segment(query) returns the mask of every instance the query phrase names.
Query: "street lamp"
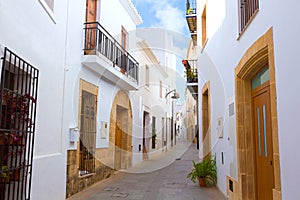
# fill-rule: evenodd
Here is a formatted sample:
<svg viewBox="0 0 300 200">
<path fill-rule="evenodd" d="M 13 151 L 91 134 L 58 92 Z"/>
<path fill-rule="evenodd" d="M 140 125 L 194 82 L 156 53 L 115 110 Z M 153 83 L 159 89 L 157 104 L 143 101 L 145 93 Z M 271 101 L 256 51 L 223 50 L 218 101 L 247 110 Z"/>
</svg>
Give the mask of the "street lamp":
<svg viewBox="0 0 300 200">
<path fill-rule="evenodd" d="M 173 146 L 174 130 L 176 130 L 176 128 L 174 122 L 174 101 L 172 101 L 172 110 L 171 125 L 172 123 L 171 130 L 171 146 Z M 180 98 L 179 93 L 176 92 L 176 89 L 169 91 L 165 96 L 166 99 L 167 97 L 167 96 L 173 92 L 173 95 L 171 97 L 172 99 L 176 99 Z M 176 134 L 175 136 L 175 145 L 176 143 Z M 167 132 L 166 134 L 166 141 L 167 139 Z M 167 146 L 166 147 L 167 149 Z"/>
</svg>

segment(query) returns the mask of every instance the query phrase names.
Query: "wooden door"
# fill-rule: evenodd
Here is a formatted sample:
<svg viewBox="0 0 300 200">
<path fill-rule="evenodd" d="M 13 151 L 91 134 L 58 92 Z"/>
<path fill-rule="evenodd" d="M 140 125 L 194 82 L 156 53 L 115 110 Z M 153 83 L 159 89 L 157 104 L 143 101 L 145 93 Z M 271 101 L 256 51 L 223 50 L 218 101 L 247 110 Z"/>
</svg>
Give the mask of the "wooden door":
<svg viewBox="0 0 300 200">
<path fill-rule="evenodd" d="M 156 147 L 156 119 L 153 115 L 152 120 L 152 149 L 155 149 Z"/>
<path fill-rule="evenodd" d="M 121 124 L 119 123 L 116 124 L 115 141 L 115 169 L 118 170 L 121 168 L 121 155 L 122 139 L 122 133 Z"/>
<path fill-rule="evenodd" d="M 86 22 L 88 23 L 86 26 L 85 35 L 86 33 L 86 38 L 85 49 L 92 50 L 94 50 L 96 46 L 96 42 L 97 26 L 97 24 L 93 23 L 92 25 L 91 22 L 96 22 L 97 14 L 97 0 L 87 0 L 86 3 Z"/>
<path fill-rule="evenodd" d="M 97 10 L 97 0 L 87 0 L 86 3 L 86 22 L 96 22 Z"/>
<path fill-rule="evenodd" d="M 211 156 L 211 147 L 210 125 L 210 106 L 209 97 L 209 93 L 208 88 L 202 95 L 202 132 L 203 158 L 206 158 Z"/>
<path fill-rule="evenodd" d="M 149 119 L 149 114 L 146 112 L 144 112 L 143 125 L 143 160 L 147 160 L 148 158 L 148 147 L 147 149 L 148 144 L 147 144 L 148 142 L 148 138 L 147 140 L 149 130 L 148 125 L 149 127 L 149 122 L 148 117 Z"/>
<path fill-rule="evenodd" d="M 256 182 L 257 200 L 271 200 L 273 195 L 272 194 L 272 190 L 274 187 L 274 176 L 273 155 L 272 132 L 271 120 L 270 97 L 270 91 L 269 82 L 265 83 L 257 88 L 252 92 L 253 104 L 253 111 L 254 133 L 255 150 L 256 166 Z"/>
</svg>

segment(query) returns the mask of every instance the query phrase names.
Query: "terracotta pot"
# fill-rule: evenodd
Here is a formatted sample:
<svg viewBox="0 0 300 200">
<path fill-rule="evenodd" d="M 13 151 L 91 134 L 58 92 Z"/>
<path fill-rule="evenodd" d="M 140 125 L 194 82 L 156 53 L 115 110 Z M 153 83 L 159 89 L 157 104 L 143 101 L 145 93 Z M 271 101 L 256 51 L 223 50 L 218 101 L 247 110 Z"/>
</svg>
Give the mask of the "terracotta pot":
<svg viewBox="0 0 300 200">
<path fill-rule="evenodd" d="M 198 178 L 200 187 L 206 187 L 206 182 L 205 178 L 202 178 L 200 177 Z"/>
</svg>

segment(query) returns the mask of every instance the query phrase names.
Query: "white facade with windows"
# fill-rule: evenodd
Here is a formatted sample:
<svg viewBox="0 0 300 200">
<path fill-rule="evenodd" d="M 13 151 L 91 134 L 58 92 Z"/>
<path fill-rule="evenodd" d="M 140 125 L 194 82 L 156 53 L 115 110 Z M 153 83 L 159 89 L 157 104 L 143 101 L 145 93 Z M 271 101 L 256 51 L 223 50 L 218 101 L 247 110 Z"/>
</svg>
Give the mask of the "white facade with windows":
<svg viewBox="0 0 300 200">
<path fill-rule="evenodd" d="M 137 41 L 137 50 L 133 52 L 134 56 L 137 57 L 140 63 L 139 75 L 140 85 L 139 89 L 135 92 L 131 92 L 132 99 L 135 105 L 139 105 L 133 112 L 133 119 L 134 123 L 133 128 L 133 164 L 141 162 L 143 159 L 146 160 L 152 157 L 153 155 L 162 153 L 166 149 L 166 145 L 170 143 L 170 124 L 165 121 L 170 119 L 166 117 L 171 114 L 167 108 L 171 106 L 170 101 L 170 97 L 164 98 L 168 90 L 167 89 L 170 84 L 168 81 L 168 75 L 163 66 L 161 66 L 159 61 L 154 53 L 145 41 Z"/>
<path fill-rule="evenodd" d="M 251 8 L 254 12 L 246 24 L 241 19 L 246 8 L 240 5 L 242 1 L 197 0 L 198 29 L 197 34 L 199 47 L 198 56 L 198 71 L 203 78 L 199 80 L 199 117 L 200 133 L 202 133 L 202 97 L 201 90 L 208 81 L 210 85 L 210 107 L 211 111 L 210 122 L 212 155 L 216 155 L 218 170 L 218 188 L 231 199 L 250 199 L 250 189 L 255 198 L 260 198 L 262 192 L 253 184 L 259 176 L 247 171 L 247 166 L 254 164 L 247 159 L 260 159 L 255 157 L 256 146 L 251 150 L 247 151 L 248 155 L 243 151 L 255 143 L 255 134 L 244 140 L 240 136 L 246 133 L 241 129 L 253 134 L 255 127 L 242 123 L 241 117 L 253 112 L 251 108 L 242 114 L 240 100 L 244 96 L 239 92 L 248 90 L 241 89 L 240 80 L 245 84 L 253 78 L 258 70 L 259 60 L 265 60 L 270 68 L 270 95 L 272 120 L 271 125 L 272 129 L 273 157 L 269 163 L 274 166 L 273 178 L 274 184 L 270 192 L 272 199 L 294 199 L 300 196 L 299 190 L 294 189 L 299 180 L 295 177 L 300 164 L 299 157 L 295 156 L 295 148 L 300 138 L 296 133 L 300 129 L 293 124 L 297 124 L 298 103 L 300 98 L 296 86 L 300 84 L 296 67 L 299 62 L 297 58 L 298 48 L 300 41 L 298 36 L 300 32 L 297 20 L 300 16 L 297 9 L 300 5 L 298 1 L 281 2 L 277 1 L 248 1 L 258 4 L 258 10 L 254 9 L 256 5 Z M 259 58 L 255 65 L 255 58 L 267 47 L 265 58 Z M 201 15 L 206 6 L 206 24 L 202 24 Z M 246 171 L 244 174 L 242 167 L 243 158 L 247 160 Z M 206 42 L 202 43 L 202 32 L 206 28 Z M 245 146 L 242 141 L 251 141 L 253 136 L 254 142 Z M 252 75 L 242 69 L 252 70 L 251 65 L 255 70 Z M 231 179 L 233 183 L 233 193 L 229 187 Z M 251 130 L 242 129 L 247 125 Z M 241 186 L 242 178 L 246 187 Z M 251 175 L 257 177 L 253 179 L 249 178 Z M 204 156 L 200 150 L 200 157 Z M 203 144 L 200 140 L 200 149 Z M 243 30 L 240 26 L 244 23 Z M 251 102 L 249 98 L 244 100 Z M 256 165 L 256 171 L 260 170 Z M 244 78 L 241 74 L 245 74 Z"/>
</svg>

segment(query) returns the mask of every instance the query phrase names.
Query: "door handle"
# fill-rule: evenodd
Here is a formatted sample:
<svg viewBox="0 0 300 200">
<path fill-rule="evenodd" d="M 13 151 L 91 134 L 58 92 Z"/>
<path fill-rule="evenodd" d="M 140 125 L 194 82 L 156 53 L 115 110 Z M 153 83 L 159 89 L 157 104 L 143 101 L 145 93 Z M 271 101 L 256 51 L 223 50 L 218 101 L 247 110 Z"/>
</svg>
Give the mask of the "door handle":
<svg viewBox="0 0 300 200">
<path fill-rule="evenodd" d="M 273 163 L 271 159 L 270 161 L 270 165 L 274 164 Z"/>
</svg>

